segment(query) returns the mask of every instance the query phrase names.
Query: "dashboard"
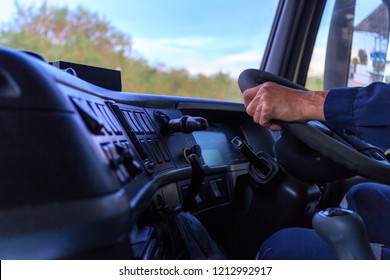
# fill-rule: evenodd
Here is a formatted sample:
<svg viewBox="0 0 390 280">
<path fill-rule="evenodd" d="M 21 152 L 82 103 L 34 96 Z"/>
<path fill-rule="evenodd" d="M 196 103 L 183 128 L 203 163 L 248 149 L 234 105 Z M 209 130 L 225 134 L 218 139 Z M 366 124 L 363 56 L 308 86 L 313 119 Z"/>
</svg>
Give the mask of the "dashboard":
<svg viewBox="0 0 390 280">
<path fill-rule="evenodd" d="M 0 183 L 1 187 L 0 204 L 0 258 L 5 259 L 18 259 L 99 258 L 150 259 L 169 258 L 161 252 L 158 226 L 161 222 L 161 214 L 168 209 L 176 209 L 183 204 L 198 174 L 184 152 L 195 150 L 199 157 L 198 167 L 202 172 L 199 189 L 189 210 L 222 236 L 221 221 L 225 221 L 223 228 L 229 226 L 229 214 L 233 211 L 238 189 L 242 179 L 247 184 L 249 161 L 229 142 L 236 136 L 246 140 L 254 151 L 263 151 L 273 156 L 272 146 L 275 140 L 269 131 L 258 126 L 248 117 L 242 104 L 224 101 L 120 92 L 120 75 L 114 71 L 67 64 L 49 63 L 24 52 L 0 47 L 0 124 L 1 130 Z M 183 124 L 183 119 L 190 119 L 188 126 L 184 131 L 179 124 Z M 197 125 L 202 124 L 200 129 L 189 129 L 192 120 Z M 95 85 L 88 81 L 88 72 L 92 73 Z"/>
</svg>

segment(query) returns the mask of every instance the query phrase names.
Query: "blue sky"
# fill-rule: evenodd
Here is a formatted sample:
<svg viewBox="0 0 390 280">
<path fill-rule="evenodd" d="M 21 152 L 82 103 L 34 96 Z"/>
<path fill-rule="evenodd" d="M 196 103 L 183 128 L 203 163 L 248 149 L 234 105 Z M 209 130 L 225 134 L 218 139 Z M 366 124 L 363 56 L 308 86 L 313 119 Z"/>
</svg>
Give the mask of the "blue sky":
<svg viewBox="0 0 390 280">
<path fill-rule="evenodd" d="M 80 5 L 96 13 L 110 21 L 117 29 L 130 35 L 133 42 L 134 54 L 145 58 L 150 64 L 163 66 L 167 68 L 186 68 L 193 74 L 199 73 L 210 74 L 220 71 L 229 73 L 235 78 L 244 68 L 258 67 L 261 61 L 278 0 L 261 1 L 257 0 L 200 0 L 196 1 L 174 0 L 111 0 L 107 1 L 89 0 L 45 0 L 49 5 L 75 7 Z M 9 20 L 14 10 L 14 0 L 3 0 L 0 12 L 0 23 Z M 44 0 L 17 0 L 24 5 L 34 4 L 39 6 Z"/>
</svg>

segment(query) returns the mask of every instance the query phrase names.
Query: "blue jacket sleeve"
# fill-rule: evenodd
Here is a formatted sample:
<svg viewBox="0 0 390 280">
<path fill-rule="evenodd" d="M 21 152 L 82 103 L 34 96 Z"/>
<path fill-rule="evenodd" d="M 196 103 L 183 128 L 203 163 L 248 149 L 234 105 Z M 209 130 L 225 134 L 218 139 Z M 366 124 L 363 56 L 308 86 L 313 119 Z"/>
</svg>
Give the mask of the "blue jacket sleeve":
<svg viewBox="0 0 390 280">
<path fill-rule="evenodd" d="M 390 84 L 377 82 L 365 87 L 337 88 L 330 90 L 325 100 L 324 109 L 325 119 L 329 126 L 335 129 L 345 129 L 371 144 L 384 148 L 390 148 Z"/>
</svg>

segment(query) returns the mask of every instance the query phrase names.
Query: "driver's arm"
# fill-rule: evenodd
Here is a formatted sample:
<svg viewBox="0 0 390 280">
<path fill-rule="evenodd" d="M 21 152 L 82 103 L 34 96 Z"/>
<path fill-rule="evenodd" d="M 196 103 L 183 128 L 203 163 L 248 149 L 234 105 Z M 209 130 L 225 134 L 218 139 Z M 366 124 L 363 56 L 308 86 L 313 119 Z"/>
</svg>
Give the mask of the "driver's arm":
<svg viewBox="0 0 390 280">
<path fill-rule="evenodd" d="M 383 148 L 390 148 L 390 84 L 376 82 L 366 87 L 336 88 L 329 91 L 302 91 L 288 88 L 269 82 L 254 88 L 249 89 L 244 92 L 244 101 L 248 114 L 252 116 L 255 122 L 272 129 L 281 129 L 273 123 L 273 120 L 281 120 L 295 122 L 304 122 L 310 120 L 315 120 L 326 121 L 329 126 L 336 129 L 345 129 L 370 143 Z"/>
<path fill-rule="evenodd" d="M 281 128 L 272 121 L 279 120 L 291 122 L 305 122 L 309 120 L 318 120 L 323 121 L 325 120 L 324 111 L 324 103 L 327 95 L 327 91 L 304 91 L 288 88 L 271 82 L 267 82 L 256 87 L 248 89 L 244 93 L 244 102 L 248 114 L 252 116 L 255 122 L 263 126 L 277 130 Z"/>
<path fill-rule="evenodd" d="M 345 129 L 370 143 L 386 149 L 390 147 L 390 84 L 380 82 L 376 82 L 365 87 L 337 88 L 330 91 L 328 96 L 324 105 L 325 119 L 329 126 L 336 129 Z"/>
</svg>

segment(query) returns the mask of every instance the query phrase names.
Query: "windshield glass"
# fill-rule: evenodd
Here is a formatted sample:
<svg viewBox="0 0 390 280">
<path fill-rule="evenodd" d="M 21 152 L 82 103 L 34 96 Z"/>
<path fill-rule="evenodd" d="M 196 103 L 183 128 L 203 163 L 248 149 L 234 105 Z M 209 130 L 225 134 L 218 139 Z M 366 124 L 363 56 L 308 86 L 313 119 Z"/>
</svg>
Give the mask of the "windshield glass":
<svg viewBox="0 0 390 280">
<path fill-rule="evenodd" d="M 39 52 L 49 61 L 62 60 L 121 70 L 123 91 L 211 98 L 229 100 L 241 100 L 236 81 L 240 72 L 247 68 L 258 68 L 261 62 L 278 1 L 239 0 L 235 1 L 206 0 L 196 1 L 167 0 L 163 1 L 147 0 L 112 0 L 108 1 L 80 0 L 48 0 L 44 1 L 30 0 L 20 0 L 3 3 L 0 12 L 1 29 L 0 44 L 16 48 Z"/>
</svg>

